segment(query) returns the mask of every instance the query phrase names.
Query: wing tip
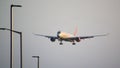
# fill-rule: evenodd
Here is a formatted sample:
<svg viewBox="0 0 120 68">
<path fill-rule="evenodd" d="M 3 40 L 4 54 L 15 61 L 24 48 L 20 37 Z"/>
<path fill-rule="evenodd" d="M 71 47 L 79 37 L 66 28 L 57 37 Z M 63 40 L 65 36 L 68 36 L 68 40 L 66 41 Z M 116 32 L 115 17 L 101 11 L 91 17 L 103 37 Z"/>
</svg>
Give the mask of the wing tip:
<svg viewBox="0 0 120 68">
<path fill-rule="evenodd" d="M 107 36 L 111 33 L 107 33 L 106 34 L 98 35 L 93 36 L 95 37 L 106 36 Z"/>
</svg>

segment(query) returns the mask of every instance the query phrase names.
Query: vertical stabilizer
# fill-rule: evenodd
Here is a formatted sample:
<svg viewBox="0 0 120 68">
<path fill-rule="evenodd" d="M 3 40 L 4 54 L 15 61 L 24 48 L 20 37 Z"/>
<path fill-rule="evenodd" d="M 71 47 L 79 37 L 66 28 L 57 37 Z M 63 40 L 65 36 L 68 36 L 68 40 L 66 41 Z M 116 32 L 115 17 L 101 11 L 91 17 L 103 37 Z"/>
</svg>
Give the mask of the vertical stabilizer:
<svg viewBox="0 0 120 68">
<path fill-rule="evenodd" d="M 78 28 L 77 25 L 73 34 L 75 37 L 78 31 Z"/>
</svg>

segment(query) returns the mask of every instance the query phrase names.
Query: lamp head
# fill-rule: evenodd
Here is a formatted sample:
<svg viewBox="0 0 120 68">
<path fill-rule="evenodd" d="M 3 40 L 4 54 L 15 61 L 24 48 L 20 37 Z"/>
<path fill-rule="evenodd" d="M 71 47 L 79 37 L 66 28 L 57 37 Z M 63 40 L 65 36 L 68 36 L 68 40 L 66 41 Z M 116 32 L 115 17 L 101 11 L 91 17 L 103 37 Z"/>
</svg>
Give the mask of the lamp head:
<svg viewBox="0 0 120 68">
<path fill-rule="evenodd" d="M 39 58 L 39 56 L 31 56 L 34 58 Z"/>
<path fill-rule="evenodd" d="M 22 5 L 13 5 L 12 3 L 11 7 L 22 7 Z"/>
<path fill-rule="evenodd" d="M 0 30 L 6 30 L 6 28 L 0 28 Z"/>
</svg>

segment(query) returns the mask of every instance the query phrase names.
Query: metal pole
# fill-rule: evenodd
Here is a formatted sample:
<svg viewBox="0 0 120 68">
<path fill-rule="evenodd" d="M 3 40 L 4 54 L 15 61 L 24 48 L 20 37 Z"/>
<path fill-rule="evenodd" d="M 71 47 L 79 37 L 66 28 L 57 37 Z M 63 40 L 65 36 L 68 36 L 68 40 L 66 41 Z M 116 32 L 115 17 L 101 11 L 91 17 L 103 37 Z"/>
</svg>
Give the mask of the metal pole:
<svg viewBox="0 0 120 68">
<path fill-rule="evenodd" d="M 32 56 L 33 58 L 37 58 L 37 68 L 39 68 L 39 58 L 41 57 L 37 56 Z"/>
<path fill-rule="evenodd" d="M 39 55 L 38 57 L 38 68 L 39 68 Z"/>
<path fill-rule="evenodd" d="M 22 32 L 17 31 L 8 29 L 9 28 L 0 28 L 0 30 L 9 30 L 11 33 L 11 31 L 16 33 L 20 35 L 20 68 L 22 68 Z M 11 48 L 11 50 L 12 50 L 12 49 Z"/>
<path fill-rule="evenodd" d="M 12 55 L 13 57 L 12 50 L 12 31 L 10 31 L 10 68 L 13 68 L 13 60 Z M 12 4 L 10 7 L 10 30 L 12 30 Z"/>
<path fill-rule="evenodd" d="M 10 68 L 13 68 L 13 39 L 12 35 L 13 25 L 13 20 L 12 22 L 13 18 L 13 14 L 12 16 L 13 10 L 12 12 L 12 7 L 23 7 L 20 5 L 13 5 L 13 3 L 10 7 Z"/>
<path fill-rule="evenodd" d="M 22 32 L 20 32 L 20 68 L 22 68 L 23 65 L 22 60 Z"/>
</svg>

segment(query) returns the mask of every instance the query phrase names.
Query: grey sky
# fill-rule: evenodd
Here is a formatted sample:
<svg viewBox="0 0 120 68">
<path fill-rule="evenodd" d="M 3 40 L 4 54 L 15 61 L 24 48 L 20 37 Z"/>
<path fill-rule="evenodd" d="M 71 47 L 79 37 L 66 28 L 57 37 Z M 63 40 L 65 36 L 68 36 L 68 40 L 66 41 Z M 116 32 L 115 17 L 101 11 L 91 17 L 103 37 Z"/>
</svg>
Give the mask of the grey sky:
<svg viewBox="0 0 120 68">
<path fill-rule="evenodd" d="M 31 57 L 34 55 L 39 55 L 40 57 L 40 68 L 120 68 L 120 41 L 119 43 L 120 37 L 120 7 L 120 0 L 15 0 L 11 1 L 7 0 L 1 0 L 0 3 L 0 28 L 2 27 L 9 28 L 9 18 L 9 8 L 11 3 L 16 4 L 20 4 L 24 7 L 20 8 L 14 8 L 14 30 L 22 31 L 23 33 L 23 67 L 26 68 L 36 68 L 36 60 Z M 80 43 L 76 43 L 76 46 L 73 46 L 71 43 L 67 42 L 63 42 L 63 46 L 60 46 L 58 40 L 57 42 L 57 39 L 55 43 L 50 42 L 50 40 L 46 38 L 37 36 L 35 36 L 31 33 L 36 33 L 40 34 L 51 35 L 56 36 L 56 32 L 60 30 L 68 32 L 73 33 L 76 26 L 78 27 L 78 36 L 83 36 L 100 34 L 109 33 L 111 34 L 109 36 L 90 39 L 81 41 Z M 9 68 L 9 31 L 0 31 L 0 68 Z M 14 35 L 14 68 L 19 68 L 19 35 L 15 34 Z"/>
</svg>

